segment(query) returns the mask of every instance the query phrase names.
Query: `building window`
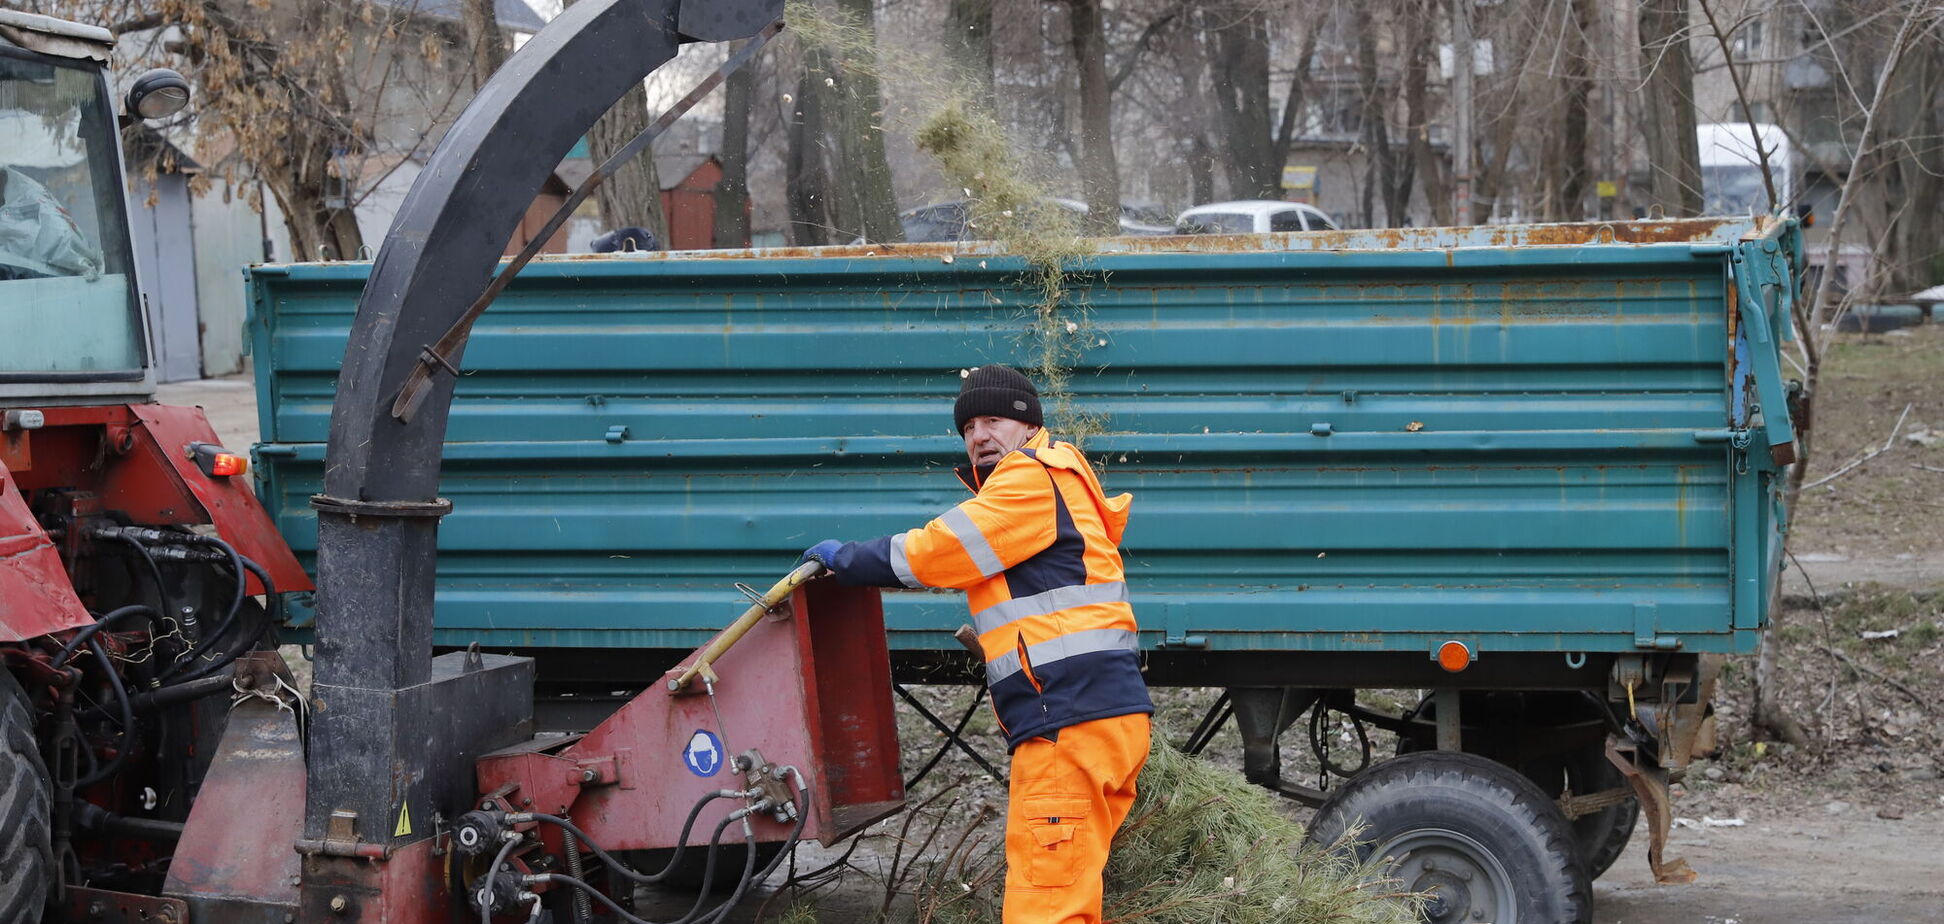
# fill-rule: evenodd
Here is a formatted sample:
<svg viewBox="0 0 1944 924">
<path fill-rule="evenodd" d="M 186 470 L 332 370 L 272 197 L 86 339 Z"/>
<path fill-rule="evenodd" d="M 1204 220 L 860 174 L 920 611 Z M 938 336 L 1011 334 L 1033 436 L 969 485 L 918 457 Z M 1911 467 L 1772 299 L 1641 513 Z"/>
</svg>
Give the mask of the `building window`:
<svg viewBox="0 0 1944 924">
<path fill-rule="evenodd" d="M 1764 23 L 1758 19 L 1749 22 L 1736 32 L 1731 42 L 1732 54 L 1739 60 L 1747 60 L 1759 56 L 1764 50 Z"/>
</svg>

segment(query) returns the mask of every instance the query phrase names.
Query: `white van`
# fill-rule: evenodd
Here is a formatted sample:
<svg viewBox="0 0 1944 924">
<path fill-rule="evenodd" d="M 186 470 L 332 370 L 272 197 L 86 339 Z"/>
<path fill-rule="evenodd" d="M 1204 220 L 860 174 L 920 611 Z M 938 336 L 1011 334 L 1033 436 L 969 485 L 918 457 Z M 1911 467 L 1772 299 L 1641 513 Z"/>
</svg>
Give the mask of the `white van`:
<svg viewBox="0 0 1944 924">
<path fill-rule="evenodd" d="M 1697 126 L 1704 203 L 1702 214 L 1739 216 L 1772 211 L 1754 142 L 1757 135 L 1767 155 L 1775 189 L 1775 206 L 1793 207 L 1802 191 L 1803 159 L 1793 147 L 1782 128 L 1772 124 L 1757 123 L 1752 126 L 1745 122 L 1701 124 Z"/>
</svg>

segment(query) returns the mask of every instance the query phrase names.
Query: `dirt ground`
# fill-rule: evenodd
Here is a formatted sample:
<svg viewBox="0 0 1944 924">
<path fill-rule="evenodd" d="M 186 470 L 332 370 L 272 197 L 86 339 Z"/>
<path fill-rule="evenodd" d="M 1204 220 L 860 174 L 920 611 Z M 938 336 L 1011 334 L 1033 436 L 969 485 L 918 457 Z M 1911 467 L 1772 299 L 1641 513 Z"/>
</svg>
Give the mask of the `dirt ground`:
<svg viewBox="0 0 1944 924">
<path fill-rule="evenodd" d="M 1807 480 L 1811 483 L 1888 444 L 1891 448 L 1804 494 L 1792 527 L 1786 606 L 1775 629 L 1782 700 L 1811 737 L 1808 748 L 1764 741 L 1748 727 L 1753 659 L 1729 664 L 1718 697 L 1721 751 L 1714 759 L 1698 761 L 1677 790 L 1669 855 L 1685 857 L 1700 876 L 1691 886 L 1656 886 L 1647 869 L 1643 827 L 1623 857 L 1596 886 L 1596 919 L 1607 924 L 1909 922 L 1944 920 L 1944 643 L 1944 330 L 1934 325 L 1892 334 L 1846 337 L 1830 353 Z M 162 401 L 205 406 L 220 437 L 234 449 L 256 440 L 255 393 L 246 377 L 162 387 Z M 1003 788 L 953 751 L 911 795 L 920 800 L 957 779 L 964 803 L 1003 802 Z M 837 889 L 819 892 L 820 921 L 867 920 L 879 905 L 881 886 L 861 876 Z M 1213 690 L 1163 690 L 1157 732 L 1181 741 L 1216 694 Z M 932 755 L 941 737 L 909 708 L 899 705 L 907 775 Z M 970 694 L 962 688 L 924 688 L 918 694 L 939 714 L 955 720 Z M 982 754 L 1004 760 L 987 709 L 974 712 L 971 737 Z M 1285 747 L 1285 773 L 1299 777 L 1315 769 L 1298 729 L 1292 730 Z M 1239 743 L 1230 729 L 1211 745 L 1209 758 L 1239 767 Z M 751 897 L 730 920 L 750 922 L 775 885 Z M 881 865 L 888 836 L 858 852 L 866 866 Z M 686 900 L 669 898 L 646 905 L 650 912 L 687 910 Z M 834 855 L 806 847 L 799 868 L 816 866 Z M 789 902 L 779 895 L 766 919 L 775 921 Z"/>
</svg>

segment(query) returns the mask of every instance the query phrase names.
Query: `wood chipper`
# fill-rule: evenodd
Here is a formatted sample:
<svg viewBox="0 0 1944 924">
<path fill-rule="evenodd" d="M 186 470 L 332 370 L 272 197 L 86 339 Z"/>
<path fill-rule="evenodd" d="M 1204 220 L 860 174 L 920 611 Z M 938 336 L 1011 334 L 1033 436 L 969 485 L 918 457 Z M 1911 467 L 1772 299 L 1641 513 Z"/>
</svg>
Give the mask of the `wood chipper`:
<svg viewBox="0 0 1944 924">
<path fill-rule="evenodd" d="M 669 880 L 701 858 L 704 882 L 734 882 L 726 899 L 683 920 L 717 920 L 802 837 L 834 842 L 903 807 L 882 610 L 876 593 L 809 582 L 820 565 L 804 565 L 752 600 L 742 619 L 586 735 L 534 738 L 532 662 L 471 649 L 433 656 L 432 609 L 442 450 L 453 379 L 470 323 L 492 298 L 499 253 L 554 167 L 619 97 L 689 42 L 768 38 L 780 28 L 781 0 L 581 0 L 525 45 L 480 91 L 427 163 L 377 257 L 339 377 L 325 489 L 312 500 L 318 518 L 316 671 L 310 697 L 300 697 L 250 596 L 309 588 L 309 581 L 249 490 L 229 481 L 244 463 L 217 445 L 199 412 L 152 405 L 104 68 L 113 37 L 98 28 L 9 13 L 0 19 L 0 77 L 20 84 L 6 99 L 83 102 L 77 139 L 31 173 L 99 200 L 66 247 L 4 259 L 8 323 L 46 321 L 41 341 L 1 341 L 0 440 L 0 799 L 4 921 L 286 922 L 535 919 L 547 906 L 564 919 L 585 920 L 596 905 L 623 918 L 634 884 Z M 144 76 L 127 108 L 150 116 L 138 96 L 187 99 L 180 76 Z M 8 201 L 41 187 L 9 167 Z M 761 47 L 756 40 L 670 118 Z M 623 860 L 656 857 L 645 872 Z"/>
</svg>

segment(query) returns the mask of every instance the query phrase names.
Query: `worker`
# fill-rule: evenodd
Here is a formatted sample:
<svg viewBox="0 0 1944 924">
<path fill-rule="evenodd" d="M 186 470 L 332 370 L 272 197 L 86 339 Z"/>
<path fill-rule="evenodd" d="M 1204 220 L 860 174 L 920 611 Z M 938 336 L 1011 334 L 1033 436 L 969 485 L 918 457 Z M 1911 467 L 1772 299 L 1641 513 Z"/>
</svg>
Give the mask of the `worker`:
<svg viewBox="0 0 1944 924">
<path fill-rule="evenodd" d="M 1006 924 L 1092 924 L 1101 920 L 1103 874 L 1111 841 L 1133 803 L 1136 779 L 1149 751 L 1152 705 L 1139 666 L 1134 614 L 1128 600 L 1119 546 L 1132 495 L 1106 496 L 1090 464 L 1074 445 L 1049 439 L 1038 394 L 1029 378 L 1004 365 L 985 365 L 964 372 L 953 415 L 970 463 L 957 472 L 974 496 L 919 528 L 863 542 L 821 541 L 802 556 L 823 563 L 841 584 L 966 590 L 994 709 L 1012 755 L 1005 841 L 1008 861 L 1003 918 Z"/>
</svg>

